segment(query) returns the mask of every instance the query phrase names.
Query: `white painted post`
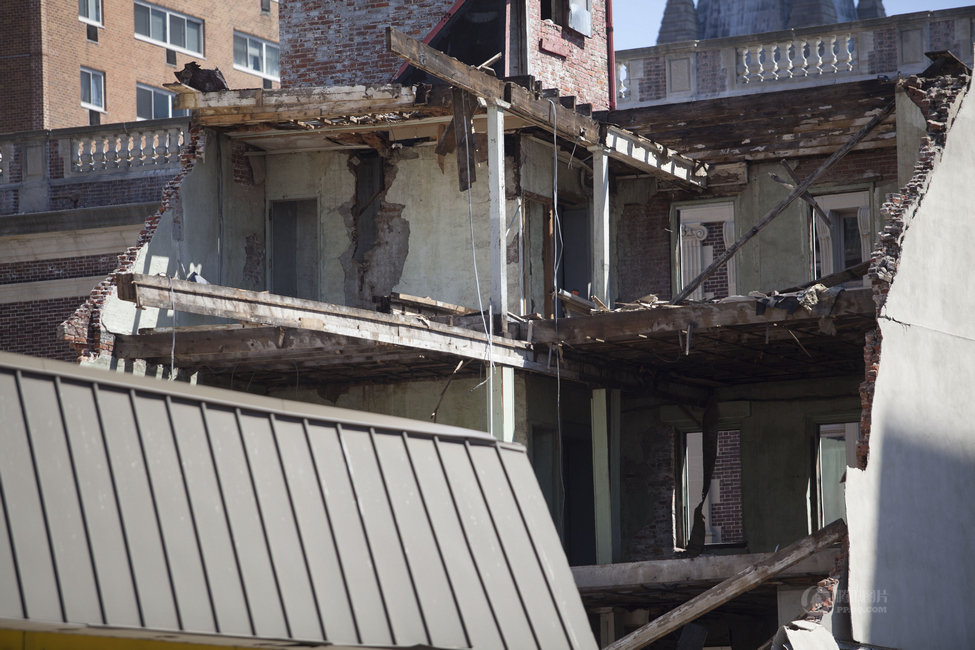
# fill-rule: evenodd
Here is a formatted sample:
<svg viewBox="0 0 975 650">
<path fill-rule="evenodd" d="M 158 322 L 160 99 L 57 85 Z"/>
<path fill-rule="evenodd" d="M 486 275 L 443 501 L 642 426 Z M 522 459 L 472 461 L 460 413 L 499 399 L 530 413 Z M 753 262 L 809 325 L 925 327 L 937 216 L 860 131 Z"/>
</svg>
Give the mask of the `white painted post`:
<svg viewBox="0 0 975 650">
<path fill-rule="evenodd" d="M 612 541 L 612 513 L 610 481 L 607 388 L 592 389 L 591 408 L 593 477 L 596 559 L 596 564 L 608 564 L 613 562 Z"/>
<path fill-rule="evenodd" d="M 491 403 L 492 433 L 499 440 L 505 442 L 514 442 L 514 422 L 515 418 L 514 407 L 514 368 L 507 366 L 495 366 L 493 370 L 493 380 L 491 384 L 492 398 Z"/>
<path fill-rule="evenodd" d="M 592 294 L 611 309 L 610 298 L 610 221 L 609 198 L 609 163 L 608 150 L 602 147 L 593 147 L 589 149 L 593 154 L 593 167 L 592 250 Z"/>
<path fill-rule="evenodd" d="M 489 103 L 487 107 L 489 170 L 491 285 L 491 304 L 495 313 L 500 316 L 502 333 L 507 331 L 507 316 L 508 310 L 505 231 L 506 225 L 504 150 L 504 113 L 496 104 Z"/>
</svg>

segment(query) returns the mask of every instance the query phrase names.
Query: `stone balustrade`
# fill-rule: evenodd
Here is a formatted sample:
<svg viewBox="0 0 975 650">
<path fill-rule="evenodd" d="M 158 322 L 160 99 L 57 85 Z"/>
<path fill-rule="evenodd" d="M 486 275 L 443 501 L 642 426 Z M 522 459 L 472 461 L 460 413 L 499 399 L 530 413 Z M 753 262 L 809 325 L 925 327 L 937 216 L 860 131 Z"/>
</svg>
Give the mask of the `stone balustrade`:
<svg viewBox="0 0 975 650">
<path fill-rule="evenodd" d="M 0 135 L 0 216 L 6 215 L 156 200 L 166 180 L 180 169 L 180 149 L 188 139 L 189 121 L 186 117 L 54 130 L 4 134 Z"/>
<path fill-rule="evenodd" d="M 616 52 L 617 108 L 622 109 L 698 100 L 881 77 L 894 78 L 922 72 L 930 62 L 925 52 L 949 50 L 968 65 L 972 66 L 975 7 L 930 11 L 840 24 L 737 37 L 678 43 Z"/>
<path fill-rule="evenodd" d="M 59 149 L 64 157 L 64 168 L 65 176 L 150 168 L 168 167 L 178 165 L 180 148 L 186 136 L 186 125 L 183 119 L 181 124 L 167 125 L 154 124 L 142 128 L 142 123 L 113 125 L 88 132 L 79 133 L 61 140 L 62 144 Z"/>
</svg>

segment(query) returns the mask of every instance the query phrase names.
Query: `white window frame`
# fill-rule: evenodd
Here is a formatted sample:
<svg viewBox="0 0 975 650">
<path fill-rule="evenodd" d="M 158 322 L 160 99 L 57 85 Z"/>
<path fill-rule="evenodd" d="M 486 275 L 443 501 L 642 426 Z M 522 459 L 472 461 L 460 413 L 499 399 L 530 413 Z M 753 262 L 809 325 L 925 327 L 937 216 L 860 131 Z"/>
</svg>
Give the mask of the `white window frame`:
<svg viewBox="0 0 975 650">
<path fill-rule="evenodd" d="M 85 102 L 83 98 L 84 94 L 83 82 L 80 78 L 81 92 L 81 106 L 87 109 L 105 113 L 106 96 L 105 73 L 82 66 L 80 70 L 81 75 L 89 74 L 89 96 L 93 96 L 91 82 L 96 79 L 100 79 L 101 91 L 101 96 L 102 104 L 100 105 L 89 102 Z"/>
<path fill-rule="evenodd" d="M 242 32 L 235 30 L 233 34 L 234 41 L 233 45 L 234 55 L 234 69 L 251 74 L 266 79 L 274 81 L 280 81 L 280 48 L 279 44 Z M 251 42 L 258 44 L 261 48 L 260 53 L 261 60 L 265 71 L 267 67 L 267 49 L 269 45 L 278 51 L 278 61 L 279 75 L 272 75 L 264 71 L 258 71 L 248 66 L 238 64 L 236 54 L 237 39 L 245 39 L 247 43 L 248 53 L 246 56 L 248 63 L 250 58 L 249 53 Z"/>
<path fill-rule="evenodd" d="M 174 93 L 142 83 L 137 83 L 137 98 L 136 102 L 137 112 L 137 121 L 156 119 L 164 119 L 176 116 L 178 117 L 183 115 L 175 115 L 178 110 L 173 107 L 173 101 L 176 95 Z M 140 90 L 151 92 L 153 96 L 152 100 L 153 109 L 153 113 L 155 108 L 155 95 L 163 95 L 167 97 L 169 101 L 169 114 L 164 116 L 154 116 L 149 118 L 138 116 L 138 94 Z"/>
<path fill-rule="evenodd" d="M 845 477 L 855 457 L 856 443 L 859 437 L 859 422 L 853 421 L 817 425 L 816 440 L 816 463 L 815 474 L 816 508 L 815 518 L 816 530 L 821 529 L 832 522 L 836 517 L 846 519 L 845 496 Z M 843 474 L 839 477 L 831 476 L 829 481 L 824 475 L 825 465 L 823 457 L 823 440 L 842 441 L 844 452 Z M 827 512 L 826 492 L 835 490 L 840 493 L 832 496 L 840 498 L 840 512 Z M 833 464 L 828 469 L 835 472 L 838 468 Z"/>
<path fill-rule="evenodd" d="M 102 17 L 103 13 L 102 0 L 79 0 L 79 21 L 99 27 L 103 27 L 103 21 Z M 87 6 L 89 12 L 91 7 L 95 7 L 97 12 L 97 19 L 82 15 L 82 6 L 83 4 Z"/>
<path fill-rule="evenodd" d="M 141 34 L 136 31 L 134 33 L 136 39 L 157 45 L 196 57 L 204 57 L 205 51 L 205 25 L 202 19 L 138 0 L 134 0 L 133 13 L 136 7 L 141 6 L 146 8 L 150 13 L 150 34 L 151 32 L 151 12 L 155 10 L 166 14 L 165 24 L 166 30 L 166 40 L 155 39 L 148 35 Z M 174 17 L 198 24 L 200 33 L 200 50 L 197 51 L 180 46 L 171 43 L 171 19 Z"/>
<path fill-rule="evenodd" d="M 829 215 L 833 210 L 856 209 L 858 226 L 859 242 L 861 253 L 861 261 L 869 259 L 872 251 L 873 237 L 871 230 L 870 192 L 866 190 L 826 195 L 815 196 L 817 204 Z M 816 266 L 820 265 L 820 278 L 843 270 L 833 257 L 832 228 L 817 214 L 813 214 L 811 221 L 812 226 L 810 236 L 811 277 L 816 279 Z M 819 252 L 817 260 L 817 241 Z"/>
<path fill-rule="evenodd" d="M 710 223 L 722 223 L 725 248 L 730 246 L 736 241 L 734 220 L 735 206 L 734 201 L 723 201 L 704 204 L 677 206 L 675 255 L 676 259 L 675 270 L 676 285 L 675 291 L 679 292 L 689 282 L 698 276 L 713 260 L 712 248 L 701 244 L 707 236 L 707 230 L 703 224 Z M 737 277 L 735 259 L 731 258 L 726 264 L 729 296 L 737 294 Z M 703 284 L 688 297 L 692 300 L 700 300 L 710 298 L 704 294 Z"/>
</svg>

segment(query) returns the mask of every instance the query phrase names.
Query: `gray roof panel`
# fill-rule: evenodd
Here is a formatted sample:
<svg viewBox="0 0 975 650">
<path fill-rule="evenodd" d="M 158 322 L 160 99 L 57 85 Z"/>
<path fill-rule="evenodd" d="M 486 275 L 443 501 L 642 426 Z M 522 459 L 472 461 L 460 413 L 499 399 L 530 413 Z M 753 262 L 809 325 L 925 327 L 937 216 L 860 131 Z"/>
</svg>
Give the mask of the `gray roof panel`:
<svg viewBox="0 0 975 650">
<path fill-rule="evenodd" d="M 425 423 L 323 408 L 84 369 L 0 353 L 0 598 L 0 619 L 8 626 L 174 639 L 224 638 L 238 646 L 298 643 L 377 647 L 484 648 L 595 648 L 585 613 L 523 449 L 471 432 Z"/>
</svg>

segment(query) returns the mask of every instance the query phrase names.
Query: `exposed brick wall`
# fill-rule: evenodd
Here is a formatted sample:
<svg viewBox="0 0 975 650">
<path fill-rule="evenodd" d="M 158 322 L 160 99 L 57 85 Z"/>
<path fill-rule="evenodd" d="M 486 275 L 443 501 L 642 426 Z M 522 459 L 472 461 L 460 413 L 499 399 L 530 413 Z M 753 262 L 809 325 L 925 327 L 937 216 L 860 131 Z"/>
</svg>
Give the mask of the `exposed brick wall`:
<svg viewBox="0 0 975 650">
<path fill-rule="evenodd" d="M 720 481 L 719 498 L 715 501 L 712 495 L 711 514 L 711 525 L 721 527 L 721 544 L 744 543 L 742 523 L 742 511 L 740 431 L 718 431 L 717 452 L 713 478 Z"/>
<path fill-rule="evenodd" d="M 835 184 L 839 185 L 869 180 L 878 182 L 896 180 L 897 176 L 897 156 L 896 149 L 888 147 L 882 149 L 854 151 L 845 156 L 822 175 L 813 186 L 814 189 L 821 186 Z M 801 158 L 795 171 L 800 178 L 807 178 L 826 160 L 827 156 Z"/>
<path fill-rule="evenodd" d="M 282 84 L 288 87 L 335 85 L 380 84 L 390 82 L 404 63 L 402 59 L 385 50 L 384 28 L 391 25 L 410 36 L 422 41 L 455 4 L 455 0 L 340 0 L 324 3 L 319 0 L 289 0 L 281 5 L 282 65 Z M 608 109 L 608 56 L 605 23 L 605 3 L 598 0 L 592 3 L 593 36 L 589 39 L 570 29 L 541 20 L 541 0 L 527 0 L 529 71 L 546 86 L 559 88 L 563 95 L 575 95 L 579 103 L 591 103 L 595 109 Z M 550 39 L 565 56 L 543 50 L 540 45 L 542 38 Z"/>
<path fill-rule="evenodd" d="M 714 298 L 721 298 L 729 296 L 727 266 L 723 266 L 705 280 L 702 290 L 705 295 L 710 295 Z M 726 251 L 723 232 L 723 223 L 719 222 L 702 223 L 709 233 L 701 245 L 712 247 L 713 259 L 719 258 Z"/>
<path fill-rule="evenodd" d="M 129 248 L 119 256 L 117 266 L 111 274 L 94 288 L 85 301 L 72 315 L 59 326 L 59 335 L 69 343 L 76 354 L 82 357 L 95 358 L 102 354 L 111 354 L 114 342 L 111 336 L 102 331 L 100 319 L 101 309 L 105 301 L 114 291 L 116 274 L 130 270 L 141 249 L 151 241 L 162 217 L 170 208 L 178 204 L 181 184 L 194 167 L 198 155 L 202 155 L 205 142 L 204 131 L 198 126 L 192 126 L 180 154 L 181 166 L 180 171 L 166 182 L 160 207 L 152 216 L 148 217 L 135 245 Z"/>
<path fill-rule="evenodd" d="M 606 9 L 604 0 L 595 0 L 591 3 L 592 37 L 586 37 L 568 27 L 541 20 L 541 0 L 527 0 L 529 73 L 542 81 L 544 87 L 558 88 L 563 96 L 576 96 L 578 103 L 592 104 L 594 110 L 607 110 L 609 101 L 608 72 L 608 56 L 606 30 Z M 549 49 L 543 49 L 542 40 L 556 43 L 555 49 L 565 52 L 564 56 L 554 53 Z"/>
<path fill-rule="evenodd" d="M 934 51 L 949 50 L 964 58 L 962 47 L 966 47 L 962 44 L 961 40 L 956 37 L 955 26 L 955 20 L 933 21 L 929 25 L 930 51 Z M 971 48 L 970 42 L 967 47 Z"/>
<path fill-rule="evenodd" d="M 621 561 L 638 561 L 671 557 L 674 553 L 674 492 L 676 484 L 674 470 L 674 433 L 671 427 L 662 427 L 657 430 L 648 430 L 647 424 L 638 425 L 633 419 L 648 420 L 645 412 L 636 410 L 623 413 L 623 428 L 621 462 L 621 533 L 623 557 Z"/>
<path fill-rule="evenodd" d="M 867 74 L 878 74 L 892 71 L 898 69 L 898 31 L 896 27 L 874 31 L 874 48 L 869 53 L 867 59 Z"/>
<path fill-rule="evenodd" d="M 329 0 L 288 0 L 281 3 L 282 85 L 288 87 L 371 84 L 389 83 L 403 63 L 402 59 L 386 51 L 384 33 L 385 28 L 392 25 L 408 35 L 421 40 L 432 30 L 456 0 Z"/>
<path fill-rule="evenodd" d="M 118 263 L 118 254 L 107 254 L 86 256 L 6 263 L 0 264 L 0 285 L 48 280 L 86 277 L 110 273 Z"/>
<path fill-rule="evenodd" d="M 77 356 L 66 343 L 57 336 L 58 325 L 74 311 L 85 297 L 75 297 L 0 304 L 0 350 L 29 355 L 64 360 L 74 360 Z"/>
<path fill-rule="evenodd" d="M 246 155 L 248 151 L 258 151 L 259 149 L 245 143 L 234 141 L 232 144 L 231 155 L 231 159 L 233 171 L 233 178 L 235 183 L 247 185 L 254 185 L 253 171 L 249 157 Z"/>
<path fill-rule="evenodd" d="M 703 95 L 720 93 L 727 90 L 728 72 L 722 64 L 721 50 L 705 50 L 697 53 L 696 58 L 696 76 L 697 93 Z"/>
<path fill-rule="evenodd" d="M 931 172 L 943 151 L 947 134 L 957 110 L 959 98 L 963 96 L 970 84 L 970 76 L 962 75 L 955 77 L 938 77 L 931 79 L 923 79 L 913 76 L 902 82 L 909 97 L 918 105 L 926 119 L 927 135 L 923 140 L 912 178 L 899 193 L 889 195 L 882 208 L 885 226 L 881 234 L 878 248 L 872 254 L 868 273 L 879 318 L 892 283 L 896 281 L 896 273 L 900 258 L 902 240 L 929 185 Z M 868 463 L 873 401 L 876 381 L 882 357 L 882 335 L 879 327 L 866 334 L 864 347 L 865 379 L 860 386 L 861 406 L 860 437 L 857 446 L 857 465 L 864 470 Z"/>
<path fill-rule="evenodd" d="M 116 205 L 130 203 L 149 202 L 158 200 L 167 184 L 176 173 L 171 174 L 111 179 L 51 186 L 50 194 L 50 209 L 55 210 Z"/>
<path fill-rule="evenodd" d="M 664 300 L 669 300 L 671 296 L 671 277 L 670 196 L 658 193 L 646 204 L 628 204 L 623 207 L 622 217 L 617 229 L 617 272 L 618 300 L 623 302 L 632 301 L 651 293 Z"/>
<path fill-rule="evenodd" d="M 638 86 L 635 90 L 637 94 L 637 100 L 641 102 L 657 100 L 666 97 L 667 86 L 666 81 L 666 61 L 664 57 L 648 57 L 643 60 L 643 76 L 638 78 Z"/>
</svg>

